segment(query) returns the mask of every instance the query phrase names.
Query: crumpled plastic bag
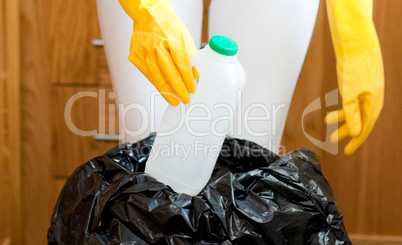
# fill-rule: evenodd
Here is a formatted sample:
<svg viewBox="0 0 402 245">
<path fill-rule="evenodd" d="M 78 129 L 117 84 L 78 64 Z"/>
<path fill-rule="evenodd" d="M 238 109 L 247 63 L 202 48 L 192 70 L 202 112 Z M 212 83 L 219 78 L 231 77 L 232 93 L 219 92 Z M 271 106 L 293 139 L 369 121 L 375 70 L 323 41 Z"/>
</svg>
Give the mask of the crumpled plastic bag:
<svg viewBox="0 0 402 245">
<path fill-rule="evenodd" d="M 281 157 L 251 142 L 227 137 L 210 181 L 200 194 L 194 197 L 183 194 L 176 193 L 170 188 L 143 172 L 155 135 L 133 144 L 127 143 L 119 146 L 77 168 L 67 181 L 60 195 L 51 219 L 51 226 L 48 232 L 48 244 L 91 244 L 95 245 L 114 244 L 269 244 L 351 244 L 343 223 L 343 217 L 336 203 L 333 192 L 322 174 L 318 160 L 314 153 L 305 149 L 293 151 Z"/>
</svg>

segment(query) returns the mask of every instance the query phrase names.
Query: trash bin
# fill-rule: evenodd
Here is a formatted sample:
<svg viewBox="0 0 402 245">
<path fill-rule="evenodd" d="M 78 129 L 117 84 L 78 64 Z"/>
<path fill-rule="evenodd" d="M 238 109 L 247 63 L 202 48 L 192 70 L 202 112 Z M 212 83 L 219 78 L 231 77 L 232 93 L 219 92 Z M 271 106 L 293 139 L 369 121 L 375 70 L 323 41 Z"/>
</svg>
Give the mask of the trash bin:
<svg viewBox="0 0 402 245">
<path fill-rule="evenodd" d="M 351 244 L 343 223 L 343 217 L 338 207 L 333 193 L 328 183 L 322 174 L 319 162 L 315 154 L 307 149 L 293 151 L 281 157 L 258 145 L 248 141 L 227 137 L 226 138 L 210 181 L 199 195 L 193 197 L 185 194 L 175 193 L 172 189 L 143 172 L 155 135 L 153 134 L 140 142 L 122 144 L 108 151 L 105 155 L 94 158 L 76 169 L 67 181 L 60 195 L 51 219 L 51 225 L 48 232 L 48 244 L 173 244 L 339 244 Z"/>
</svg>

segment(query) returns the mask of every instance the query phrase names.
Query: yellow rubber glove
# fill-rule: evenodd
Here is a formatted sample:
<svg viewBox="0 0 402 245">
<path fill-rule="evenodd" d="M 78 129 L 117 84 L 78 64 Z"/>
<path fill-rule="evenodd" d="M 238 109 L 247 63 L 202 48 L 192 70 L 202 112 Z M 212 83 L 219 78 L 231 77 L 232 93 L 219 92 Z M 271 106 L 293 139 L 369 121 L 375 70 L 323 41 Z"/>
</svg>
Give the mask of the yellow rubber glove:
<svg viewBox="0 0 402 245">
<path fill-rule="evenodd" d="M 342 97 L 342 110 L 329 113 L 325 118 L 326 124 L 331 124 L 345 121 L 346 123 L 334 132 L 331 136 L 331 142 L 337 142 L 349 137 L 353 137 L 344 149 L 345 155 L 352 155 L 356 150 L 367 138 L 375 124 L 383 106 L 384 94 L 384 70 L 379 41 L 376 32 L 374 24 L 372 20 L 372 14 L 373 0 L 327 0 L 327 9 L 333 43 L 335 50 L 337 65 L 337 71 L 339 90 Z"/>
<path fill-rule="evenodd" d="M 190 100 L 190 93 L 194 93 L 196 89 L 196 85 L 189 56 L 197 50 L 190 34 L 186 27 L 174 12 L 171 5 L 170 0 L 119 0 L 120 4 L 129 16 L 133 19 L 134 23 L 133 32 L 131 40 L 129 60 L 147 77 L 158 90 L 170 105 L 178 105 L 180 101 L 187 104 Z"/>
</svg>

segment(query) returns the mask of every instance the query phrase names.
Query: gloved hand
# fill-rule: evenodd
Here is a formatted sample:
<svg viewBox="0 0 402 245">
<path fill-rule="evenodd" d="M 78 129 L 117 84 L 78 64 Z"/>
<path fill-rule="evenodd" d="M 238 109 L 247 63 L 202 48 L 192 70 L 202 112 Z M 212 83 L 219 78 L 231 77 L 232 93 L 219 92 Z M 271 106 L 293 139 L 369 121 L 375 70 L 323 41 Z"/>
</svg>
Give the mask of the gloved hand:
<svg viewBox="0 0 402 245">
<path fill-rule="evenodd" d="M 187 104 L 190 100 L 190 93 L 194 93 L 196 89 L 196 85 L 189 55 L 195 52 L 196 48 L 192 38 L 186 27 L 174 12 L 169 0 L 119 0 L 120 4 L 126 12 L 134 21 L 134 26 L 131 40 L 129 60 L 149 79 L 170 105 L 178 105 L 180 100 Z"/>
<path fill-rule="evenodd" d="M 366 139 L 374 126 L 383 106 L 384 94 L 384 71 L 379 41 L 376 32 L 372 19 L 372 10 L 373 4 L 372 0 L 327 0 L 327 9 L 333 43 L 335 50 L 337 65 L 337 72 L 339 89 L 342 99 L 342 105 L 343 109 L 328 114 L 325 119 L 326 123 L 329 124 L 346 121 L 345 123 L 331 135 L 331 142 L 337 142 L 349 137 L 353 137 L 344 149 L 345 155 L 352 155 L 356 150 Z"/>
</svg>

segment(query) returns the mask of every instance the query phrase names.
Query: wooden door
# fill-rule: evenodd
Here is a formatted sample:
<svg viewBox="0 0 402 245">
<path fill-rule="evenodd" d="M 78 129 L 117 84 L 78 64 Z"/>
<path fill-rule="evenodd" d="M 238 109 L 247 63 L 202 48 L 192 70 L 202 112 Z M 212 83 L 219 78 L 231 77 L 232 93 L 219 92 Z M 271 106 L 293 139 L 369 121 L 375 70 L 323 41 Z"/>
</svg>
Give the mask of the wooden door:
<svg viewBox="0 0 402 245">
<path fill-rule="evenodd" d="M 60 191 L 66 180 L 72 173 L 76 167 L 95 157 L 103 154 L 109 149 L 116 146 L 118 142 L 96 140 L 93 136 L 82 136 L 72 132 L 65 120 L 65 113 L 69 99 L 80 93 L 95 94 L 95 96 L 82 96 L 71 104 L 70 123 L 80 130 L 97 130 L 97 133 L 114 134 L 118 132 L 117 126 L 116 111 L 112 109 L 115 102 L 103 47 L 93 46 L 92 41 L 101 38 L 97 17 L 96 0 L 77 1 L 47 0 L 26 1 L 20 7 L 21 35 L 22 85 L 22 160 L 23 164 L 22 173 L 23 228 L 22 235 L 23 242 L 18 244 L 46 244 L 46 236 L 50 223 L 50 218 Z M 102 101 L 102 109 L 98 108 Z"/>
<path fill-rule="evenodd" d="M 0 244 L 21 244 L 22 215 L 21 190 L 21 155 L 20 106 L 20 78 L 19 27 L 19 2 L 11 0 L 1 0 L 0 3 L 0 99 Z"/>
</svg>

